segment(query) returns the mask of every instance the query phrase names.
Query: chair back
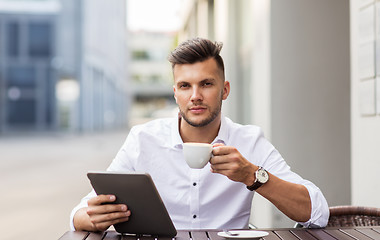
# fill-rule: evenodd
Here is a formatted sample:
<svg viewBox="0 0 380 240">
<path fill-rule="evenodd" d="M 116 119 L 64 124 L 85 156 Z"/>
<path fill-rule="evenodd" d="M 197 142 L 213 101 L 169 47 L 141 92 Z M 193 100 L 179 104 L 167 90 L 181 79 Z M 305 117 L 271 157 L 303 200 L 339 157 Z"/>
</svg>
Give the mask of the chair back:
<svg viewBox="0 0 380 240">
<path fill-rule="evenodd" d="M 327 227 L 339 227 L 360 226 L 380 226 L 380 208 L 369 207 L 351 206 L 337 206 L 329 208 L 330 212 L 330 215 Z"/>
</svg>

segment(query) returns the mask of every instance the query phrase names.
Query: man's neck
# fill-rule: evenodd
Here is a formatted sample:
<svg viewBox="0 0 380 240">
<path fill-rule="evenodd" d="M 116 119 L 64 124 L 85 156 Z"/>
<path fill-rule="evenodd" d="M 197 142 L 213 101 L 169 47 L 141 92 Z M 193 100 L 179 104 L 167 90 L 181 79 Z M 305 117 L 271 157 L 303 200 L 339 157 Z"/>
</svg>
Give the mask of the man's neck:
<svg viewBox="0 0 380 240">
<path fill-rule="evenodd" d="M 182 118 L 179 119 L 179 132 L 183 142 L 190 142 L 211 143 L 217 136 L 220 128 L 221 122 L 221 115 L 219 115 L 219 116 L 215 118 L 213 122 L 212 122 L 206 126 L 202 127 L 195 127 L 190 125 Z"/>
</svg>

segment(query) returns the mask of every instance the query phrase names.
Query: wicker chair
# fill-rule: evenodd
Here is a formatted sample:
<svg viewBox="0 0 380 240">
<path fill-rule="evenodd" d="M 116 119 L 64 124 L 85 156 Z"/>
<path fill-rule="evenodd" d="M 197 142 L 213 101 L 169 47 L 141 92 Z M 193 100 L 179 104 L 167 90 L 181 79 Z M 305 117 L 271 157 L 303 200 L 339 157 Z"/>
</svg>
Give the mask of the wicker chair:
<svg viewBox="0 0 380 240">
<path fill-rule="evenodd" d="M 359 226 L 380 226 L 380 208 L 367 207 L 351 206 L 337 206 L 333 207 L 330 207 L 330 215 L 327 227 L 338 227 Z"/>
</svg>

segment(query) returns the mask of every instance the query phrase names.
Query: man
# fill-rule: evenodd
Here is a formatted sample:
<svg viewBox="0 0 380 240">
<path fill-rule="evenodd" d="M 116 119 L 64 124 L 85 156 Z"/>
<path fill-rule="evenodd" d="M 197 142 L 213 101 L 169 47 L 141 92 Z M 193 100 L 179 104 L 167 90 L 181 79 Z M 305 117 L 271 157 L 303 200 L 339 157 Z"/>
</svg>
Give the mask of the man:
<svg viewBox="0 0 380 240">
<path fill-rule="evenodd" d="M 264 138 L 260 128 L 251 125 L 245 126 L 234 123 L 221 114 L 222 101 L 227 99 L 230 91 L 230 83 L 225 80 L 223 60 L 219 54 L 223 45 L 204 39 L 196 38 L 182 43 L 169 55 L 174 77 L 174 96 L 179 108 L 179 117 L 171 119 L 159 119 L 132 128 L 124 144 L 109 167 L 108 171 L 133 171 L 146 172 L 151 175 L 177 229 L 204 229 L 247 228 L 250 212 L 252 198 L 255 191 L 270 201 L 280 210 L 290 218 L 308 227 L 324 227 L 327 223 L 329 212 L 327 203 L 322 193 L 315 185 L 292 172 L 277 150 Z M 116 223 L 127 221 L 132 213 L 126 205 L 118 205 L 106 204 L 114 201 L 115 197 L 111 195 L 103 195 L 97 196 L 93 191 L 71 212 L 72 228 L 78 230 L 101 231 Z M 214 144 L 213 155 L 209 164 L 204 169 L 190 169 L 183 158 L 183 142 L 199 142 Z"/>
</svg>

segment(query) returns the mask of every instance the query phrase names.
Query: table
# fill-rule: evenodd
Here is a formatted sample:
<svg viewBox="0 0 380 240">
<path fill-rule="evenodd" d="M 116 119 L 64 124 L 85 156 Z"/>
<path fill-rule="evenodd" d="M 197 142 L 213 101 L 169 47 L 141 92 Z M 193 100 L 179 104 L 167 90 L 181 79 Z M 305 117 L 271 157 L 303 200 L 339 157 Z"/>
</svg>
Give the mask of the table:
<svg viewBox="0 0 380 240">
<path fill-rule="evenodd" d="M 277 229 L 257 229 L 261 231 L 267 231 L 269 235 L 260 239 L 269 240 L 319 240 L 333 240 L 337 239 L 348 240 L 380 240 L 380 226 L 374 227 L 360 227 L 338 228 L 309 229 L 301 228 Z M 79 231 L 68 231 L 58 240 L 138 240 L 154 240 L 154 237 L 146 236 L 121 235 L 114 231 L 108 231 L 99 233 Z M 226 239 L 217 235 L 218 230 L 199 230 L 189 231 L 179 230 L 174 240 L 224 240 Z M 159 237 L 157 240 L 170 240 L 170 238 Z"/>
</svg>

